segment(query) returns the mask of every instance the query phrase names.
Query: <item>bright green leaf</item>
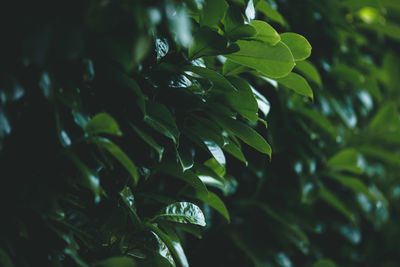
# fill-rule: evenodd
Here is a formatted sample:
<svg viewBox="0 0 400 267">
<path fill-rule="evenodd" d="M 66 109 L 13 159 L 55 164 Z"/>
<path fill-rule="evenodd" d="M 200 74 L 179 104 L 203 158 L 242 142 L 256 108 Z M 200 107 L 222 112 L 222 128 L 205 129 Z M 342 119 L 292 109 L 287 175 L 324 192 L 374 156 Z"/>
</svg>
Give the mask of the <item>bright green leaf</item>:
<svg viewBox="0 0 400 267">
<path fill-rule="evenodd" d="M 304 60 L 310 56 L 312 47 L 311 46 L 307 39 L 300 35 L 295 33 L 293 33 L 287 32 L 289 33 L 284 33 L 280 35 L 281 39 L 281 41 L 287 45 L 289 47 L 292 54 L 295 60 L 295 61 L 299 61 Z"/>
<path fill-rule="evenodd" d="M 219 21 L 221 20 L 229 6 L 225 0 L 206 0 L 202 11 L 200 15 L 200 26 L 207 26 L 212 27 L 216 25 L 218 25 Z"/>
<path fill-rule="evenodd" d="M 283 77 L 290 73 L 294 66 L 295 66 L 294 59 L 290 50 L 284 43 L 280 42 L 273 46 L 257 41 L 252 41 L 240 40 L 236 42 L 239 45 L 240 51 L 225 56 L 229 59 L 237 63 L 257 70 L 268 77 L 275 78 Z"/>
<path fill-rule="evenodd" d="M 276 45 L 281 39 L 280 35 L 277 32 L 272 26 L 265 22 L 260 20 L 254 20 L 250 23 L 255 27 L 256 31 L 256 33 L 253 38 L 269 44 L 272 45 Z"/>
<path fill-rule="evenodd" d="M 297 93 L 301 95 L 309 97 L 313 100 L 313 92 L 307 81 L 304 78 L 297 74 L 293 73 L 289 73 L 288 75 L 282 78 L 276 79 L 278 83 L 283 85 L 288 88 L 293 90 Z"/>
</svg>

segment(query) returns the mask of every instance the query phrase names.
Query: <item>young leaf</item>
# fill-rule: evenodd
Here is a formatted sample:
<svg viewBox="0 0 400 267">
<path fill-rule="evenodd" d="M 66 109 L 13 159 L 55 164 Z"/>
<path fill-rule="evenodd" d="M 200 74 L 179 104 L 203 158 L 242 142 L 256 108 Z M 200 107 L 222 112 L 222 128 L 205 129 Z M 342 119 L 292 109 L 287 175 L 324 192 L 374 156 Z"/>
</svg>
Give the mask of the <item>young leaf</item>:
<svg viewBox="0 0 400 267">
<path fill-rule="evenodd" d="M 205 226 L 206 224 L 203 212 L 201 210 L 199 207 L 189 202 L 177 202 L 169 205 L 159 212 L 159 214 L 154 217 L 151 221 L 165 220 L 185 224 L 193 224 L 201 226 Z"/>
<path fill-rule="evenodd" d="M 91 141 L 107 151 L 120 162 L 122 166 L 126 169 L 133 179 L 135 186 L 138 182 L 139 177 L 138 174 L 137 169 L 135 165 L 130 159 L 119 147 L 109 140 L 105 138 L 94 138 L 89 141 Z"/>
<path fill-rule="evenodd" d="M 283 85 L 288 88 L 293 90 L 297 93 L 301 95 L 309 97 L 313 100 L 313 92 L 307 81 L 304 78 L 297 74 L 293 73 L 289 73 L 288 75 L 282 78 L 276 79 L 277 82 Z"/>
<path fill-rule="evenodd" d="M 281 41 L 285 43 L 290 49 L 295 60 L 295 61 L 299 61 L 304 60 L 310 56 L 312 47 L 311 46 L 307 39 L 300 35 L 295 33 L 293 33 L 287 32 L 289 33 L 284 33 L 280 35 L 281 37 Z"/>
<path fill-rule="evenodd" d="M 117 123 L 109 114 L 105 113 L 98 113 L 100 114 L 95 115 L 92 119 L 88 121 L 84 129 L 86 133 L 91 134 L 95 134 L 104 133 L 108 134 L 121 136 L 122 134 Z"/>
<path fill-rule="evenodd" d="M 295 66 L 294 59 L 290 50 L 283 42 L 279 42 L 274 46 L 257 41 L 238 40 L 237 43 L 240 49 L 239 51 L 229 55 L 226 55 L 227 58 L 237 63 L 257 70 L 268 77 L 275 78 L 280 78 L 286 76 L 293 68 Z"/>
</svg>

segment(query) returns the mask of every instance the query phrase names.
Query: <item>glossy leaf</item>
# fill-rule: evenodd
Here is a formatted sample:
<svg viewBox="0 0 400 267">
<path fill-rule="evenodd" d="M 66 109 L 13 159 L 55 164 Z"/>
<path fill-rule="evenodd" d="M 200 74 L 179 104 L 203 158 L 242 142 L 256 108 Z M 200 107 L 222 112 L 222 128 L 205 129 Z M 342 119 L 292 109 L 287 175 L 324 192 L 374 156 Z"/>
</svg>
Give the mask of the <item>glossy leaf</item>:
<svg viewBox="0 0 400 267">
<path fill-rule="evenodd" d="M 311 54 L 311 46 L 307 39 L 300 35 L 295 33 L 293 33 L 287 32 L 289 33 L 284 33 L 280 35 L 281 39 L 281 41 L 287 45 L 289 47 L 292 54 L 295 60 L 295 61 L 299 61 L 304 60 L 310 56 Z"/>
<path fill-rule="evenodd" d="M 205 218 L 203 213 L 199 207 L 189 202 L 177 202 L 169 205 L 159 212 L 159 214 L 154 217 L 151 221 L 165 220 L 185 224 L 193 224 L 201 226 L 206 226 Z"/>
<path fill-rule="evenodd" d="M 194 160 L 195 152 L 193 148 L 189 145 L 186 143 L 181 142 L 177 150 L 177 156 L 180 163 L 182 167 L 183 172 L 192 168 L 194 164 Z"/>
<path fill-rule="evenodd" d="M 275 78 L 283 77 L 290 73 L 295 65 L 293 56 L 288 47 L 284 43 L 280 42 L 273 46 L 257 41 L 252 41 L 240 40 L 236 42 L 239 45 L 240 51 L 225 56 L 229 59 L 237 63 L 257 70 L 268 77 Z"/>
<path fill-rule="evenodd" d="M 314 98 L 313 92 L 307 81 L 304 78 L 297 74 L 293 73 L 289 73 L 288 75 L 282 78 L 277 79 L 275 80 L 279 82 L 278 83 L 283 85 L 288 88 L 293 90 L 297 93 L 301 95 L 309 97 L 312 99 Z"/>
<path fill-rule="evenodd" d="M 256 33 L 254 37 L 253 38 L 269 44 L 272 45 L 276 45 L 281 39 L 280 35 L 277 32 L 272 26 L 265 22 L 260 20 L 253 20 L 251 23 L 254 28 L 256 29 Z"/>
<path fill-rule="evenodd" d="M 95 134 L 104 133 L 108 134 L 121 136 L 122 134 L 117 123 L 109 114 L 105 113 L 99 113 L 90 120 L 87 123 L 84 129 L 86 133 L 91 134 Z"/>
<path fill-rule="evenodd" d="M 127 155 L 115 144 L 109 140 L 105 138 L 95 138 L 90 141 L 92 141 L 96 144 L 103 149 L 104 149 L 110 153 L 113 157 L 119 161 L 122 166 L 126 169 L 133 179 L 133 181 L 135 185 L 138 183 L 139 177 L 137 169 L 135 165 Z"/>
<path fill-rule="evenodd" d="M 363 169 L 360 167 L 359 158 L 360 156 L 358 152 L 354 149 L 345 149 L 332 156 L 327 163 L 327 166 L 335 170 L 342 170 L 351 172 L 356 174 L 360 174 L 363 173 Z"/>
</svg>

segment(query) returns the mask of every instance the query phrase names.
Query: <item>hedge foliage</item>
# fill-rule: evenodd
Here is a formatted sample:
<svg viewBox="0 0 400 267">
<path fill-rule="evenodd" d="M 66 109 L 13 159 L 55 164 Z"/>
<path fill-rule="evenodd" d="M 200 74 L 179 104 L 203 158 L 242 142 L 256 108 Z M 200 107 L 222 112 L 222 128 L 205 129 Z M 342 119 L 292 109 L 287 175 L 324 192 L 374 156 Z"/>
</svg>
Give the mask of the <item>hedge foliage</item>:
<svg viewBox="0 0 400 267">
<path fill-rule="evenodd" d="M 399 95 L 400 73 L 400 2 L 396 0 L 306 0 L 302 1 L 270 0 L 217 0 L 153 1 L 117 0 L 43 1 L 9 1 L 1 11 L 2 26 L 0 101 L 0 149 L 1 191 L 0 266 L 189 266 L 360 266 L 396 266 L 399 261 L 400 217 L 399 149 L 400 139 Z"/>
</svg>

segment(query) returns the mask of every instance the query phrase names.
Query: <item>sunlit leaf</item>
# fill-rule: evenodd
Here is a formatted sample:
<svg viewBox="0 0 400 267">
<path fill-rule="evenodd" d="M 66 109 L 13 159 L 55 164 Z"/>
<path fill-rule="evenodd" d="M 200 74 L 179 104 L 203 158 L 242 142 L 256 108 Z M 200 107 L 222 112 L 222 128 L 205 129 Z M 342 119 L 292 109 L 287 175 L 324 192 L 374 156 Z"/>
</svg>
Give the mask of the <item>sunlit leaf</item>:
<svg viewBox="0 0 400 267">
<path fill-rule="evenodd" d="M 301 95 L 309 97 L 312 99 L 314 98 L 313 92 L 307 81 L 304 78 L 297 74 L 293 73 L 289 73 L 288 75 L 282 78 L 276 79 L 277 82 L 281 84 L 288 88 L 293 90 L 297 93 Z"/>
<path fill-rule="evenodd" d="M 327 163 L 327 166 L 335 170 L 342 170 L 351 172 L 356 174 L 360 174 L 363 173 L 363 169 L 360 166 L 359 153 L 354 149 L 345 149 L 332 156 Z"/>
<path fill-rule="evenodd" d="M 284 33 L 280 35 L 281 39 L 281 41 L 287 45 L 289 47 L 292 54 L 295 60 L 295 61 L 299 61 L 304 60 L 310 56 L 311 54 L 311 46 L 307 39 L 300 35 L 295 33 L 293 33 L 287 32 L 289 33 Z"/>
</svg>

